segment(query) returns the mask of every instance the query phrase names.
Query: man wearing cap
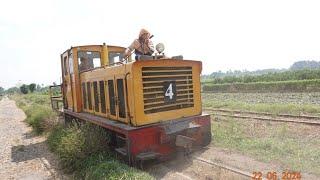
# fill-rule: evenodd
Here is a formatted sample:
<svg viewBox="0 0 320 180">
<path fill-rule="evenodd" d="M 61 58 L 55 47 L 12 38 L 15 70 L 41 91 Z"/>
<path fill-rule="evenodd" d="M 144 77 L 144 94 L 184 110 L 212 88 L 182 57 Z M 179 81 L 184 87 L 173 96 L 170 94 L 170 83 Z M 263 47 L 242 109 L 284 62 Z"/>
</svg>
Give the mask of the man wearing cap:
<svg viewBox="0 0 320 180">
<path fill-rule="evenodd" d="M 124 57 L 126 57 L 130 56 L 132 51 L 134 51 L 136 55 L 135 59 L 138 60 L 140 55 L 147 55 L 151 56 L 152 55 L 154 51 L 154 47 L 153 42 L 149 39 L 151 38 L 151 34 L 145 29 L 141 29 L 139 35 L 138 39 L 135 39 L 127 49 L 125 50 Z"/>
</svg>

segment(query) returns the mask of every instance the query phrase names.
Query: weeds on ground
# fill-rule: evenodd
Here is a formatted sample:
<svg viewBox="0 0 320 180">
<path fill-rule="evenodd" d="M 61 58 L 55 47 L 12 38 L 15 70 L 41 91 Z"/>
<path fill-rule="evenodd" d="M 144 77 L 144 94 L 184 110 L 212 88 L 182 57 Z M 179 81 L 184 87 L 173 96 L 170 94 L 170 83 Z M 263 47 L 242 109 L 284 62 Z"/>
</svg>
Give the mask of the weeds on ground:
<svg viewBox="0 0 320 180">
<path fill-rule="evenodd" d="M 37 105 L 32 105 L 28 107 L 27 106 L 26 112 L 25 110 L 27 116 L 26 121 L 29 125 L 33 127 L 34 131 L 38 134 L 40 134 L 44 132 L 46 130 L 50 130 L 54 125 L 54 120 L 56 115 L 49 107 Z"/>
<path fill-rule="evenodd" d="M 48 140 L 49 148 L 60 157 L 63 167 L 69 172 L 74 172 L 75 179 L 85 178 L 86 179 L 154 179 L 149 175 L 139 170 L 130 167 L 120 162 L 114 158 L 114 154 L 108 150 L 107 144 L 109 140 L 109 135 L 103 128 L 89 124 L 78 126 L 73 126 L 69 128 L 64 128 L 61 126 L 56 127 L 49 135 Z"/>
<path fill-rule="evenodd" d="M 246 132 L 246 129 L 250 126 L 250 122 L 238 121 L 231 119 L 227 119 L 222 121 L 212 123 L 212 131 L 214 139 L 213 145 L 237 150 L 245 154 L 251 155 L 260 160 L 267 162 L 274 161 L 278 162 L 291 169 L 311 173 L 320 174 L 320 140 L 313 137 L 304 137 L 296 135 L 289 130 L 286 124 L 275 128 L 272 124 L 266 125 L 266 129 L 262 130 L 270 133 L 261 136 L 259 133 L 266 133 L 257 131 L 251 135 Z M 299 131 L 299 125 L 297 125 L 295 130 Z M 260 123 L 261 126 L 264 123 Z"/>
<path fill-rule="evenodd" d="M 109 137 L 106 131 L 98 126 L 89 124 L 85 124 L 80 126 L 74 125 L 69 128 L 64 128 L 60 126 L 55 127 L 48 137 L 48 142 L 49 148 L 59 156 L 61 160 L 63 166 L 71 171 L 75 170 L 77 165 L 78 159 L 82 159 L 90 155 L 98 152 L 102 152 L 107 150 L 107 145 L 109 141 Z"/>
<path fill-rule="evenodd" d="M 25 121 L 31 126 L 36 134 L 40 134 L 44 132 L 44 131 L 48 131 L 56 125 L 57 123 L 56 113 L 52 110 L 47 99 L 49 99 L 50 98 L 46 95 L 34 94 L 27 94 L 29 95 L 14 96 L 13 99 L 15 99 L 17 106 L 22 109 L 25 113 L 27 117 Z"/>
<path fill-rule="evenodd" d="M 101 154 L 96 154 L 89 157 L 81 161 L 81 166 L 79 171 L 77 172 L 81 172 L 75 175 L 76 179 L 83 177 L 85 177 L 85 179 L 110 179 L 114 180 L 121 179 L 134 179 L 138 180 L 151 179 L 155 179 L 146 173 L 136 169 L 128 166 L 114 159 L 114 156 L 104 153 L 99 153 Z"/>
</svg>

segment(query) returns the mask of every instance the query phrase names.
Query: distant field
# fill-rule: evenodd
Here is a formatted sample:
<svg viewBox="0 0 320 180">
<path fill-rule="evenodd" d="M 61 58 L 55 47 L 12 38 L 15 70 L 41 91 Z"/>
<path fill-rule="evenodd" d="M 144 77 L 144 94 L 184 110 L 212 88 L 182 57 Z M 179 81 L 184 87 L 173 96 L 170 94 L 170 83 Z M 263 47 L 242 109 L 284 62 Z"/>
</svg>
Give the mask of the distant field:
<svg viewBox="0 0 320 180">
<path fill-rule="evenodd" d="M 262 112 L 278 113 L 299 114 L 311 114 L 320 115 L 320 91 L 315 93 L 202 93 L 202 97 L 203 107 L 208 108 L 210 107 L 215 108 L 235 109 L 240 110 L 246 110 Z"/>
<path fill-rule="evenodd" d="M 306 69 L 302 70 L 290 70 L 282 72 L 277 72 L 269 73 L 258 75 L 229 75 L 221 77 L 217 76 L 209 76 L 201 82 L 214 84 L 235 83 L 245 83 L 262 82 L 266 82 L 287 81 L 309 80 L 320 79 L 320 69 Z"/>
<path fill-rule="evenodd" d="M 202 87 L 203 91 L 208 92 L 244 92 L 248 93 L 261 92 L 320 92 L 320 69 L 312 69 L 314 70 L 307 69 L 302 70 L 298 70 L 292 71 L 292 70 L 281 72 L 276 72 L 258 75 L 230 75 L 221 77 L 217 74 L 209 76 L 203 76 L 202 81 Z"/>
<path fill-rule="evenodd" d="M 250 93 L 260 92 L 258 93 L 277 92 L 320 92 L 320 79 L 315 79 L 311 80 L 297 80 L 283 81 L 261 82 L 255 82 L 243 83 L 237 82 L 231 83 L 217 84 L 209 82 L 203 82 L 202 85 L 202 90 L 205 92 L 213 92 L 217 93 L 222 92 L 230 92 L 235 93 L 239 92 Z"/>
</svg>

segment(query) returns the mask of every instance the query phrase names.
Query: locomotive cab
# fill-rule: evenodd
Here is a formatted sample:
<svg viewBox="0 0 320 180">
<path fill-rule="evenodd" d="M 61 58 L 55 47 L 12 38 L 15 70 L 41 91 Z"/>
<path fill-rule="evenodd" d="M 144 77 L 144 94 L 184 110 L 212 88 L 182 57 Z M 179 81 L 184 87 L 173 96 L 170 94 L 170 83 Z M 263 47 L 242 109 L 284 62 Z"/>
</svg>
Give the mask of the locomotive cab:
<svg viewBox="0 0 320 180">
<path fill-rule="evenodd" d="M 200 84 L 200 76 L 203 64 L 199 61 L 183 60 L 181 56 L 169 58 L 163 54 L 164 45 L 157 45 L 157 52 L 154 56 L 142 57 L 135 62 L 130 57 L 124 61 L 122 55 L 125 47 L 104 45 L 93 45 L 72 47 L 61 54 L 62 83 L 63 113 L 66 119 L 75 119 L 94 123 L 107 129 L 114 134 L 115 142 L 122 141 L 115 150 L 121 154 L 127 157 L 129 161 L 164 157 L 176 151 L 178 147 L 188 148 L 207 145 L 211 140 L 210 116 L 202 114 Z"/>
</svg>

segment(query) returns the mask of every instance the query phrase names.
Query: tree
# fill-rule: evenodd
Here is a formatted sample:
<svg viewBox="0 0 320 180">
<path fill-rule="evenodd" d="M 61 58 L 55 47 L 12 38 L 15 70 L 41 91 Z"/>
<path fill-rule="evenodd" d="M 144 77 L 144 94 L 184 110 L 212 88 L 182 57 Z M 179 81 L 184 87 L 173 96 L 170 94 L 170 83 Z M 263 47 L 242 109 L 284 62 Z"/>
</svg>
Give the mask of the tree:
<svg viewBox="0 0 320 180">
<path fill-rule="evenodd" d="M 29 89 L 27 85 L 23 84 L 20 88 L 21 93 L 26 94 L 28 93 L 28 89 Z"/>
<path fill-rule="evenodd" d="M 290 70 L 294 70 L 309 69 L 315 69 L 320 68 L 320 62 L 316 61 L 298 61 L 294 63 L 290 68 Z"/>
<path fill-rule="evenodd" d="M 13 94 L 19 92 L 19 88 L 16 87 L 12 87 L 6 90 L 6 94 Z"/>
<path fill-rule="evenodd" d="M 36 87 L 36 91 L 38 91 L 38 93 L 41 89 L 41 87 L 39 83 Z"/>
<path fill-rule="evenodd" d="M 0 87 L 0 95 L 4 94 L 5 91 L 3 87 Z"/>
<path fill-rule="evenodd" d="M 33 93 L 36 87 L 36 85 L 37 84 L 33 83 L 28 86 L 31 93 Z"/>
</svg>

